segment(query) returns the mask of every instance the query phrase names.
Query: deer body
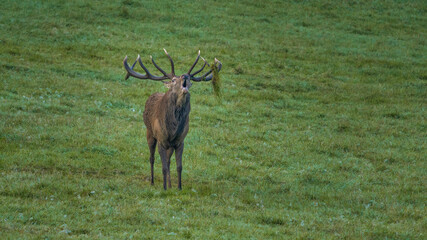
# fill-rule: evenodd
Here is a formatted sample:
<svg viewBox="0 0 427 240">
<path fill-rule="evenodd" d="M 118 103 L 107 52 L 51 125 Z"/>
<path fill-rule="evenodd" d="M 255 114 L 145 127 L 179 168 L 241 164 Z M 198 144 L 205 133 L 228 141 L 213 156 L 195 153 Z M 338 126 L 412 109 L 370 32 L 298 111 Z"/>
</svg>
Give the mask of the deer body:
<svg viewBox="0 0 427 240">
<path fill-rule="evenodd" d="M 151 184 L 154 184 L 154 158 L 156 145 L 158 145 L 158 149 L 162 162 L 162 170 L 164 178 L 164 187 L 166 190 L 166 182 L 168 183 L 168 187 L 171 188 L 170 169 L 170 158 L 175 150 L 175 154 L 178 177 L 178 188 L 181 189 L 182 156 L 184 144 L 184 140 L 188 132 L 189 128 L 190 96 L 188 93 L 181 101 L 181 103 L 178 102 L 178 97 L 169 90 L 166 94 L 156 93 L 150 96 L 146 103 L 143 115 L 144 120 L 147 130 L 147 141 L 150 151 L 151 179 Z"/>
<path fill-rule="evenodd" d="M 187 73 L 177 77 L 174 72 L 174 65 L 172 59 L 166 51 L 165 52 L 170 60 L 172 73 L 168 74 L 162 69 L 152 60 L 154 66 L 165 76 L 153 76 L 142 63 L 139 56 L 131 68 L 127 63 L 127 56 L 124 60 L 124 65 L 127 72 L 126 80 L 130 76 L 141 79 L 149 79 L 163 82 L 169 89 L 166 93 L 156 93 L 150 96 L 146 102 L 143 117 L 147 130 L 146 136 L 150 152 L 151 178 L 151 184 L 154 184 L 154 169 L 155 151 L 157 146 L 162 162 L 163 184 L 164 189 L 171 188 L 170 169 L 170 161 L 171 157 L 175 151 L 175 154 L 178 178 L 178 188 L 181 189 L 182 157 L 184 146 L 184 140 L 189 130 L 190 96 L 189 90 L 192 85 L 191 80 L 197 82 L 204 81 L 208 81 L 212 79 L 212 69 L 199 78 L 194 76 L 203 70 L 207 63 L 202 57 L 205 63 L 201 69 L 192 74 L 191 73 L 200 57 L 200 50 L 195 62 Z M 133 70 L 137 61 L 144 70 L 146 75 L 139 74 Z M 215 59 L 215 63 L 219 63 L 218 72 L 222 65 L 219 61 Z M 168 78 L 172 80 L 167 82 L 161 81 Z"/>
<path fill-rule="evenodd" d="M 143 114 L 144 122 L 147 128 L 147 133 L 149 133 L 161 144 L 165 147 L 174 147 L 181 144 L 189 129 L 190 99 L 189 93 L 185 98 L 185 102 L 181 105 L 176 105 L 176 97 L 169 91 L 166 93 L 156 93 L 150 96 L 145 105 L 145 110 Z"/>
</svg>

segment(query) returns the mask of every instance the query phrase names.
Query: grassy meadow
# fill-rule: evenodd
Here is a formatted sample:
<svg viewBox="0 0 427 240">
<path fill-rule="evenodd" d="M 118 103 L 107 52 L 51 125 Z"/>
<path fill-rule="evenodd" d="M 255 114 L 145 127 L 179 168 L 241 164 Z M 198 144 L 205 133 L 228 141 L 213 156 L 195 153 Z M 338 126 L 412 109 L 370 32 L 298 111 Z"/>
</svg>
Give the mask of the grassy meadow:
<svg viewBox="0 0 427 240">
<path fill-rule="evenodd" d="M 427 1 L 355 1 L 244 1 L 84 1 L 0 0 L 0 239 L 319 239 L 425 239 L 427 235 L 426 201 L 427 197 L 426 157 L 427 153 Z M 170 69 L 163 47 L 174 57 L 176 74 L 186 73 L 199 51 L 211 64 L 215 57 L 222 61 L 222 99 L 216 98 L 211 83 L 194 83 L 191 90 L 190 128 L 183 157 L 183 190 L 178 192 L 174 158 L 171 165 L 172 190 L 162 191 L 161 159 L 156 152 L 155 185 L 150 185 L 149 153 L 142 116 L 146 99 L 153 93 L 167 91 L 160 82 L 133 79 L 124 81 L 123 59 L 127 54 L 132 63 L 139 53 L 152 73 L 159 74 L 148 60 L 151 54 L 164 69 Z"/>
</svg>

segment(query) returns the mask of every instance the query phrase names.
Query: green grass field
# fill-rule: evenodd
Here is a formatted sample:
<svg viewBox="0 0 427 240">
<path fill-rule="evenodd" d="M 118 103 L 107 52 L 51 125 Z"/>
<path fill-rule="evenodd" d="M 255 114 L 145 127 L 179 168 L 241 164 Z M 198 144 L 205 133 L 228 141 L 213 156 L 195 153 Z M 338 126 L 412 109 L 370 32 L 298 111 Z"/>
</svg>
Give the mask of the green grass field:
<svg viewBox="0 0 427 240">
<path fill-rule="evenodd" d="M 257 1 L 46 1 L 36 0 L 0 1 L 0 239 L 242 239 L 425 239 L 427 235 L 426 201 L 427 197 L 426 157 L 427 153 L 427 1 L 421 1 Z M 149 69 L 158 74 L 148 60 L 151 54 L 160 66 L 169 69 L 169 62 L 163 52 L 164 47 L 174 57 L 176 72 L 182 74 L 188 70 L 200 49 L 203 56 L 212 63 L 215 57 L 222 61 L 222 99 L 216 98 L 210 83 L 194 83 L 191 92 L 190 128 L 183 157 L 183 190 L 178 192 L 174 158 L 171 167 L 173 190 L 162 191 L 161 158 L 156 154 L 154 187 L 150 185 L 149 155 L 142 116 L 146 99 L 153 93 L 167 91 L 160 82 L 132 79 L 124 81 L 123 59 L 127 54 L 132 62 L 139 53 Z"/>
</svg>

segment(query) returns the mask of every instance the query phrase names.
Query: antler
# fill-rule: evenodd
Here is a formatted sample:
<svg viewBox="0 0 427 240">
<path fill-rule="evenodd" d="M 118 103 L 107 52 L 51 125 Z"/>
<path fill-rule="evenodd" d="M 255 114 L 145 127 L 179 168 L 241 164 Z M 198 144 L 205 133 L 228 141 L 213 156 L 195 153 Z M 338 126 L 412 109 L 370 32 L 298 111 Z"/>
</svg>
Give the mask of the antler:
<svg viewBox="0 0 427 240">
<path fill-rule="evenodd" d="M 152 56 L 150 56 L 151 60 L 153 64 L 164 76 L 158 76 L 152 75 L 149 71 L 143 64 L 139 54 L 137 60 L 133 64 L 130 68 L 127 61 L 127 55 L 123 61 L 124 66 L 127 71 L 127 75 L 125 76 L 125 80 L 129 78 L 130 76 L 141 79 L 149 79 L 153 80 L 160 81 L 170 78 L 176 77 L 174 69 L 174 63 L 171 57 L 164 48 L 164 51 L 169 59 L 171 64 L 171 73 L 167 73 L 161 68 L 156 64 Z M 190 77 L 190 79 L 197 82 L 204 81 L 210 81 L 213 77 L 212 69 L 203 75 L 199 77 L 194 77 L 204 69 L 206 65 L 210 66 L 204 58 L 200 56 L 200 49 L 197 56 L 195 61 L 187 73 Z M 193 73 L 190 72 L 194 69 L 200 58 L 204 61 L 204 65 L 200 69 Z M 144 75 L 133 70 L 137 62 L 144 70 L 147 73 Z M 215 58 L 215 66 L 216 64 L 219 72 L 222 66 L 221 62 Z"/>
<path fill-rule="evenodd" d="M 156 64 L 152 56 L 150 56 L 151 60 L 153 64 L 164 76 L 158 76 L 152 75 L 149 71 L 143 64 L 139 54 L 137 59 L 132 66 L 130 68 L 127 62 L 127 55 L 124 59 L 123 62 L 124 66 L 127 71 L 127 76 L 126 74 L 125 80 L 129 78 L 129 76 L 130 76 L 141 79 L 149 79 L 159 81 L 167 79 L 171 79 L 176 76 L 175 75 L 174 68 L 174 64 L 172 59 L 165 49 L 164 50 L 169 59 L 171 63 L 171 73 L 167 73 Z M 136 72 L 133 70 L 136 64 L 137 61 L 142 68 L 143 68 L 146 73 L 146 75 Z"/>
<path fill-rule="evenodd" d="M 195 62 L 190 69 L 188 73 L 190 76 L 191 80 L 198 82 L 203 81 L 210 81 L 213 77 L 212 69 L 200 77 L 194 77 L 195 75 L 199 73 L 204 69 L 207 64 L 210 68 L 210 66 L 207 62 L 203 57 L 201 57 L 204 62 L 205 62 L 201 69 L 197 70 L 195 73 L 191 74 L 191 72 L 198 61 L 200 56 L 200 49 L 199 52 Z M 217 66 L 218 68 L 218 72 L 220 71 L 222 67 L 222 63 L 217 59 L 215 57 L 215 66 L 218 62 L 219 65 Z"/>
</svg>

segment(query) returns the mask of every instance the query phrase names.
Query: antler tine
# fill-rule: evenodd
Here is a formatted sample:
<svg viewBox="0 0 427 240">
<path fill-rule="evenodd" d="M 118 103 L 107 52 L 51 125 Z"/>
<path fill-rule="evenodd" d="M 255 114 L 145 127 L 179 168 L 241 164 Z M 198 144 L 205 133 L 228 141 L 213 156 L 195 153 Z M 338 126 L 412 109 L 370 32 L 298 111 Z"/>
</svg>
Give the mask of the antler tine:
<svg viewBox="0 0 427 240">
<path fill-rule="evenodd" d="M 137 60 L 139 64 L 144 70 L 147 74 L 147 76 L 151 76 L 150 72 L 149 71 L 145 66 L 145 64 L 144 66 L 140 57 L 140 55 L 138 55 Z"/>
<path fill-rule="evenodd" d="M 167 73 L 156 64 L 153 57 L 151 55 L 150 57 L 152 62 L 155 67 L 162 73 L 166 76 L 169 75 Z"/>
<path fill-rule="evenodd" d="M 198 70 L 194 73 L 189 75 L 192 76 L 190 77 L 194 76 L 199 73 L 204 69 L 206 65 L 208 65 L 207 61 L 202 57 L 201 57 L 204 62 L 204 64 L 201 69 Z"/>
<path fill-rule="evenodd" d="M 126 56 L 123 61 L 124 66 L 127 71 L 127 73 L 131 76 L 135 77 L 136 78 L 143 79 L 147 79 L 148 77 L 147 75 L 143 75 L 134 71 L 129 66 L 127 62 L 127 56 Z"/>
<path fill-rule="evenodd" d="M 130 76 L 129 72 L 128 71 L 125 77 L 125 80 L 127 80 Z M 131 68 L 133 70 L 137 62 L 137 59 L 133 64 Z M 126 57 L 127 59 L 127 56 Z"/>
<path fill-rule="evenodd" d="M 198 55 L 195 61 L 188 72 L 186 73 L 189 75 L 191 75 L 191 72 L 196 65 L 200 57 L 200 49 L 198 52 Z"/>
<path fill-rule="evenodd" d="M 163 49 L 166 54 L 168 57 L 170 61 L 171 65 L 171 74 L 175 76 L 174 68 L 174 64 L 172 59 L 170 55 L 168 53 L 165 48 Z"/>
<path fill-rule="evenodd" d="M 197 82 L 204 81 L 210 81 L 213 77 L 212 69 L 210 70 L 202 76 L 201 77 L 197 77 L 189 76 L 192 78 L 190 79 Z M 215 66 L 218 62 L 218 73 L 221 69 L 222 67 L 222 63 L 219 60 L 215 58 Z M 204 58 L 202 58 L 208 66 L 210 66 L 206 61 Z"/>
<path fill-rule="evenodd" d="M 171 78 L 170 75 L 165 74 L 165 72 L 163 70 L 162 73 L 164 73 L 164 76 L 158 76 L 152 75 L 149 71 L 144 65 L 141 60 L 140 55 L 138 55 L 138 57 L 134 64 L 130 68 L 127 62 L 127 55 L 124 59 L 123 62 L 124 66 L 127 71 L 127 74 L 125 78 L 126 79 L 130 76 L 141 79 L 149 79 L 159 81 Z M 146 75 L 144 75 L 134 71 L 133 69 L 136 63 L 137 61 L 142 68 L 143 68 L 146 73 Z M 159 68 L 156 64 L 156 68 L 160 69 Z"/>
</svg>

